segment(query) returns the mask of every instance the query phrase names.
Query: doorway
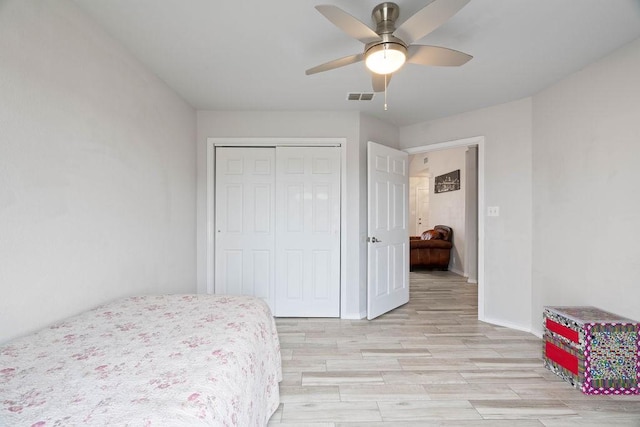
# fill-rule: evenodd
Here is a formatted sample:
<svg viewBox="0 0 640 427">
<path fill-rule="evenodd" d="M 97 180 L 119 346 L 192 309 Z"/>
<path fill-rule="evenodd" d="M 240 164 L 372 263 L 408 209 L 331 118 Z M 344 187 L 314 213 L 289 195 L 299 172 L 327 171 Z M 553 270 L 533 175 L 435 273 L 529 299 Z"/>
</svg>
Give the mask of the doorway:
<svg viewBox="0 0 640 427">
<path fill-rule="evenodd" d="M 474 214 L 476 221 L 475 232 L 473 238 L 466 240 L 466 245 L 476 248 L 477 254 L 477 273 L 478 295 L 478 320 L 484 320 L 484 295 L 485 291 L 484 282 L 484 208 L 485 204 L 484 197 L 484 180 L 485 168 L 484 164 L 485 146 L 485 138 L 481 136 L 409 148 L 404 150 L 410 155 L 427 153 L 455 148 L 460 148 L 477 147 L 475 163 L 477 174 L 476 186 L 477 190 L 477 196 L 475 209 L 471 212 L 465 213 L 464 222 L 468 224 L 467 217 Z M 468 265 L 471 261 L 466 257 L 462 261 Z M 472 284 L 475 280 L 469 280 Z"/>
<path fill-rule="evenodd" d="M 415 228 L 415 233 L 410 233 L 413 235 L 418 235 L 428 226 L 429 222 L 429 186 L 416 186 L 415 191 L 415 214 L 414 218 Z"/>
</svg>

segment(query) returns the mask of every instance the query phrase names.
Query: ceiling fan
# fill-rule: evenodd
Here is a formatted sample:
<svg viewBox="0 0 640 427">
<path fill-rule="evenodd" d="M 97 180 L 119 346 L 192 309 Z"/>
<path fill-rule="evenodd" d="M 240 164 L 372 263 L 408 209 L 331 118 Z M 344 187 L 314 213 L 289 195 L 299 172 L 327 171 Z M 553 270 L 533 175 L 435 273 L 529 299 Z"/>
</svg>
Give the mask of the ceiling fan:
<svg viewBox="0 0 640 427">
<path fill-rule="evenodd" d="M 348 56 L 331 61 L 306 70 L 306 75 L 327 71 L 364 60 L 367 67 L 372 73 L 373 91 L 380 92 L 385 90 L 393 73 L 401 68 L 405 62 L 422 65 L 437 66 L 461 66 L 473 57 L 465 53 L 443 47 L 412 44 L 443 24 L 471 0 L 434 0 L 396 28 L 395 23 L 399 16 L 399 6 L 391 2 L 385 2 L 375 6 L 372 12 L 372 19 L 376 27 L 375 31 L 348 13 L 334 5 L 320 5 L 315 8 L 343 32 L 365 44 L 363 53 Z"/>
</svg>

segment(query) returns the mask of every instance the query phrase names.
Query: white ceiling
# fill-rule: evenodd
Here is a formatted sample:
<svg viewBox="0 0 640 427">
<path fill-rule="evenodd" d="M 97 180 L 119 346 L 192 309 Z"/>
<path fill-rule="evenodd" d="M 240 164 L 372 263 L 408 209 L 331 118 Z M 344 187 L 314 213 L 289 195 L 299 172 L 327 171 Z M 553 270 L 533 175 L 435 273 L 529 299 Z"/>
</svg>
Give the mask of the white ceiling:
<svg viewBox="0 0 640 427">
<path fill-rule="evenodd" d="M 394 124 L 402 126 L 526 97 L 533 94 L 628 42 L 640 36 L 640 0 L 473 0 L 448 22 L 418 42 L 447 47 L 471 54 L 475 58 L 460 68 L 428 67 L 409 64 L 394 75 L 388 90 L 389 111 L 383 111 L 384 94 L 377 94 L 373 101 L 346 101 L 347 92 L 371 92 L 370 76 L 361 63 L 310 76 L 304 74 L 305 69 L 330 60 L 362 51 L 363 45 L 344 34 L 315 10 L 313 6 L 323 3 L 335 4 L 369 25 L 371 10 L 380 1 L 372 0 L 246 0 L 236 1 L 190 0 L 74 0 L 77 4 L 195 108 L 201 110 L 359 110 Z M 426 5 L 430 0 L 396 0 L 401 10 L 400 23 Z"/>
</svg>

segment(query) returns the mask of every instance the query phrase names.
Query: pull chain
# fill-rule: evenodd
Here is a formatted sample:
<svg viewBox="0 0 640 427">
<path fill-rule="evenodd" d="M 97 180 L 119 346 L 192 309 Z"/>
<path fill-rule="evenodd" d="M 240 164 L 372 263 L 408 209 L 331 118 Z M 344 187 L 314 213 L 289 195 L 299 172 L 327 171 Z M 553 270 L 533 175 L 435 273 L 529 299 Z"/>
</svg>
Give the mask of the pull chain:
<svg viewBox="0 0 640 427">
<path fill-rule="evenodd" d="M 385 87 L 384 90 L 384 111 L 386 111 L 388 110 L 387 101 L 387 76 L 385 73 L 384 78 Z"/>
</svg>

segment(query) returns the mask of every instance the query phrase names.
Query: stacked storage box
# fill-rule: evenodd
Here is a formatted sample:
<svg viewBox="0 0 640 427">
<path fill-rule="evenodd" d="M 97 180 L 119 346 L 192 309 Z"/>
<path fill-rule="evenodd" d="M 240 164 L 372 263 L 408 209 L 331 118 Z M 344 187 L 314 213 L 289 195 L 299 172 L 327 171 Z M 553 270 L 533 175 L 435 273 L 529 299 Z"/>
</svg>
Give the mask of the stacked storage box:
<svg viewBox="0 0 640 427">
<path fill-rule="evenodd" d="M 640 394 L 640 328 L 639 323 L 593 307 L 544 307 L 544 334 L 543 357 L 545 366 L 586 394 Z"/>
</svg>

